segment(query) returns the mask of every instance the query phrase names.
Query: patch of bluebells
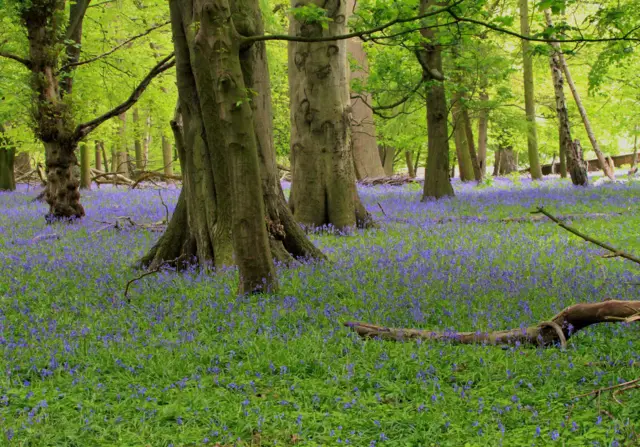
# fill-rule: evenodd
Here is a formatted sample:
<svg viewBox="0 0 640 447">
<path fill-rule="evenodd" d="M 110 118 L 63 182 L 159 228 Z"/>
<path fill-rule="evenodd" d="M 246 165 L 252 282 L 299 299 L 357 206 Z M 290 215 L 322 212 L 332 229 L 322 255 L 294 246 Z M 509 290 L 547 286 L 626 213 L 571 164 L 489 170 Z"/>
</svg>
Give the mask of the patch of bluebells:
<svg viewBox="0 0 640 447">
<path fill-rule="evenodd" d="M 605 419 L 593 403 L 572 397 L 637 377 L 638 327 L 622 324 L 593 327 L 570 340 L 567 352 L 510 346 L 455 346 L 447 343 L 362 341 L 341 325 L 346 320 L 362 320 L 388 325 L 477 332 L 533 325 L 575 302 L 638 298 L 638 290 L 628 284 L 640 281 L 637 267 L 619 259 L 601 259 L 602 251 L 545 222 L 503 223 L 500 218 L 525 216 L 539 204 L 558 214 L 586 214 L 572 223 L 587 232 L 632 252 L 640 253 L 639 183 L 576 188 L 556 179 L 537 182 L 497 179 L 491 188 L 455 183 L 457 198 L 421 204 L 418 186 L 360 188 L 362 200 L 379 224 L 378 228 L 340 236 L 327 231 L 311 234 L 313 241 L 330 257 L 330 263 L 303 264 L 291 270 L 279 266 L 280 294 L 238 298 L 233 267 L 213 274 L 194 270 L 183 273 L 165 271 L 133 283 L 128 304 L 123 298 L 124 284 L 139 273 L 129 267 L 151 247 L 160 234 L 126 226 L 119 230 L 104 227 L 124 215 L 139 223 L 160 222 L 166 215 L 155 191 L 104 187 L 83 194 L 87 217 L 76 224 L 44 224 L 45 205 L 32 201 L 37 192 L 0 193 L 0 422 L 2 442 L 65 444 L 72 441 L 79 444 L 250 445 L 258 436 L 264 445 L 293 442 L 302 445 L 446 445 L 453 435 L 459 445 L 547 445 L 551 443 L 574 445 L 625 443 L 637 430 L 640 405 L 630 394 L 625 406 L 610 405 Z M 179 191 L 174 188 L 161 192 L 173 212 Z"/>
</svg>

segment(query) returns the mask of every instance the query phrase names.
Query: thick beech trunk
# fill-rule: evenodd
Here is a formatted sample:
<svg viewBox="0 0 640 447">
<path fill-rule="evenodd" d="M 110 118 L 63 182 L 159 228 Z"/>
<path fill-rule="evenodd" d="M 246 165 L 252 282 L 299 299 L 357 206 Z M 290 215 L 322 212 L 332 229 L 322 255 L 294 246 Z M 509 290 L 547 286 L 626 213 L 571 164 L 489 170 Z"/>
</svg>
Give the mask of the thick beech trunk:
<svg viewBox="0 0 640 447">
<path fill-rule="evenodd" d="M 523 55 L 523 69 L 525 100 L 526 119 L 528 124 L 528 131 L 527 135 L 530 172 L 533 179 L 542 179 L 542 173 L 539 160 L 537 134 L 534 92 L 533 60 L 529 41 L 522 39 L 521 43 Z M 522 35 L 528 36 L 530 33 L 529 27 L 528 0 L 519 0 L 520 18 L 520 30 Z"/>
<path fill-rule="evenodd" d="M 381 147 L 379 151 L 381 161 L 383 165 L 384 171 L 384 176 L 392 176 L 394 173 L 394 163 L 396 152 L 396 148 L 388 146 L 384 145 L 386 146 Z"/>
<path fill-rule="evenodd" d="M 424 187 L 422 201 L 437 199 L 454 195 L 449 175 L 450 164 L 448 125 L 447 120 L 448 112 L 447 103 L 443 81 L 442 58 L 442 47 L 438 44 L 436 34 L 433 28 L 424 28 L 420 30 L 422 36 L 426 41 L 422 43 L 421 47 L 417 54 L 418 59 L 423 69 L 423 76 L 427 82 L 426 89 L 427 128 L 428 138 L 428 148 Z M 420 13 L 425 13 L 429 8 L 434 6 L 437 2 L 430 0 L 420 0 Z"/>
<path fill-rule="evenodd" d="M 378 155 L 378 150 L 375 126 L 372 109 L 366 104 L 372 104 L 372 94 L 366 92 L 355 93 L 351 100 L 352 114 L 351 128 L 353 155 L 356 175 L 358 180 L 366 178 L 375 178 L 385 176 L 385 171 Z M 368 77 L 368 60 L 360 38 L 352 38 L 347 41 L 347 51 L 357 65 L 357 69 L 349 72 L 351 81 L 355 79 L 360 80 L 364 85 Z M 347 0 L 347 18 L 353 13 L 356 7 L 356 0 Z"/>
<path fill-rule="evenodd" d="M 289 42 L 289 72 L 291 127 L 291 157 L 292 179 L 290 205 L 296 219 L 306 226 L 317 226 L 330 225 L 339 230 L 357 226 L 364 227 L 371 223 L 371 219 L 361 202 L 357 192 L 351 141 L 351 113 L 348 74 L 346 40 L 313 43 Z M 327 37 L 346 33 L 346 2 L 326 2 L 319 0 L 301 0 L 292 3 L 292 8 L 314 4 L 320 7 L 327 7 L 327 17 L 331 20 L 324 27 L 320 22 L 309 23 L 290 17 L 290 35 L 309 37 Z"/>
<path fill-rule="evenodd" d="M 578 90 L 573 81 L 571 74 L 559 42 L 553 42 L 552 45 L 557 55 L 559 63 L 561 67 L 571 91 L 582 119 L 585 129 L 601 168 L 606 176 L 612 180 L 615 180 L 615 168 L 608 165 L 604 155 L 601 150 L 594 133 L 586 111 L 580 97 Z M 545 16 L 548 26 L 552 27 L 553 23 L 550 9 L 545 9 Z"/>
<path fill-rule="evenodd" d="M 501 146 L 495 151 L 496 159 L 494 167 L 494 176 L 498 175 L 502 176 L 507 175 L 517 170 L 517 163 L 515 151 L 514 151 L 512 146 Z"/>
<path fill-rule="evenodd" d="M 173 216 L 164 235 L 142 260 L 142 264 L 154 268 L 166 262 L 193 261 L 218 266 L 238 264 L 241 278 L 241 293 L 277 287 L 272 259 L 288 262 L 294 257 L 323 257 L 292 218 L 278 180 L 272 136 L 270 90 L 265 48 L 262 42 L 241 50 L 238 45 L 241 35 L 255 35 L 263 32 L 262 21 L 257 3 L 253 0 L 236 1 L 231 11 L 226 0 L 205 0 L 200 7 L 192 8 L 190 1 L 172 0 L 170 4 L 175 48 L 181 119 L 172 123 L 183 174 L 183 189 Z M 200 30 L 194 35 L 192 25 L 195 21 L 200 23 Z M 246 101 L 246 92 L 252 90 L 258 94 Z M 212 67 L 225 67 L 216 74 Z"/>
<path fill-rule="evenodd" d="M 549 59 L 554 87 L 559 130 L 559 139 L 561 158 L 561 170 L 563 169 L 562 162 L 562 154 L 566 155 L 567 167 L 573 184 L 583 186 L 588 184 L 587 168 L 583 158 L 582 150 L 578 142 L 572 140 L 569 119 L 564 92 L 563 84 L 564 84 L 561 65 L 558 53 L 553 51 Z"/>
<path fill-rule="evenodd" d="M 89 146 L 85 143 L 80 143 L 80 189 L 91 189 L 91 169 L 89 157 Z"/>
</svg>

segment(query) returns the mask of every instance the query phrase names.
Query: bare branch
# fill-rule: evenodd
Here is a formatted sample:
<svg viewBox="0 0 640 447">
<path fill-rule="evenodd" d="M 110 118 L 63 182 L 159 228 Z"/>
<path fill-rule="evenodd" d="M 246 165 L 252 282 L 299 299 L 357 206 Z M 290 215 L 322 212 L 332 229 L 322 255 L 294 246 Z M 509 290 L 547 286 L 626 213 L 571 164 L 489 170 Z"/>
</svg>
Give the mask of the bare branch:
<svg viewBox="0 0 640 447">
<path fill-rule="evenodd" d="M 546 216 L 557 224 L 562 228 L 583 239 L 609 251 L 615 256 L 612 257 L 621 257 L 632 261 L 636 263 L 640 264 L 640 259 L 630 254 L 621 251 L 609 245 L 599 241 L 572 228 L 564 223 L 556 217 L 552 215 L 542 207 L 538 207 L 537 211 L 532 213 L 540 213 Z"/>
<path fill-rule="evenodd" d="M 133 36 L 110 50 L 97 56 L 88 59 L 67 64 L 62 67 L 59 71 L 61 72 L 71 67 L 75 67 L 87 64 L 103 58 L 107 56 L 112 54 L 123 47 L 136 40 L 149 34 L 155 30 L 165 26 L 171 22 L 167 21 L 160 24 L 156 25 L 137 35 Z"/>
<path fill-rule="evenodd" d="M 76 141 L 79 141 L 103 123 L 109 119 L 125 112 L 135 104 L 154 78 L 175 65 L 174 53 L 172 53 L 156 64 L 142 81 L 135 89 L 127 100 L 104 114 L 88 122 L 78 125 L 75 130 L 73 137 Z"/>
<path fill-rule="evenodd" d="M 16 55 L 15 54 L 3 51 L 0 51 L 0 57 L 2 57 L 13 60 L 20 63 L 26 67 L 27 69 L 31 70 L 32 66 L 32 64 L 30 60 Z"/>
</svg>

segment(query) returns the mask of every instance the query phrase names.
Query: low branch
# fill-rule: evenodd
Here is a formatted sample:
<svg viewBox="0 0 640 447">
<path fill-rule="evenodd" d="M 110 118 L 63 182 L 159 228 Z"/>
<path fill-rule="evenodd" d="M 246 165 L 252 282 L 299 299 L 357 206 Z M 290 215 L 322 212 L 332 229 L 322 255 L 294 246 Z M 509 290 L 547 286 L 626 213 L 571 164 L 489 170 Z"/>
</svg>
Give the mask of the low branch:
<svg viewBox="0 0 640 447">
<path fill-rule="evenodd" d="M 7 52 L 3 51 L 0 51 L 0 57 L 2 57 L 13 60 L 20 63 L 28 69 L 31 70 L 32 66 L 32 62 L 29 59 L 23 58 L 12 53 Z"/>
<path fill-rule="evenodd" d="M 63 72 L 69 68 L 83 65 L 91 63 L 110 55 L 127 45 L 136 40 L 149 34 L 155 30 L 165 26 L 171 22 L 167 21 L 160 24 L 156 25 L 137 35 L 133 36 L 110 50 L 94 57 L 84 60 L 72 63 L 66 64 L 60 68 L 59 72 Z"/>
<path fill-rule="evenodd" d="M 175 65 L 174 53 L 171 53 L 155 65 L 152 69 L 132 93 L 128 99 L 108 112 L 88 122 L 78 125 L 74 132 L 73 138 L 77 141 L 79 141 L 107 120 L 123 113 L 130 109 L 138 100 L 142 94 L 156 76 L 171 68 Z"/>
<path fill-rule="evenodd" d="M 573 335 L 582 329 L 595 324 L 613 322 L 624 322 L 629 323 L 640 320 L 640 301 L 606 300 L 598 303 L 580 303 L 567 307 L 548 321 L 544 321 L 535 326 L 530 327 L 491 332 L 459 332 L 451 331 L 439 332 L 428 330 L 385 327 L 362 322 L 345 322 L 344 325 L 350 328 L 363 338 L 379 338 L 390 341 L 403 341 L 413 339 L 418 339 L 432 341 L 448 341 L 459 344 L 498 344 L 519 343 L 524 345 L 547 346 L 558 344 L 566 347 L 566 341 Z"/>
<path fill-rule="evenodd" d="M 628 253 L 624 252 L 584 234 L 573 228 L 567 225 L 557 218 L 548 212 L 542 207 L 538 207 L 537 211 L 536 211 L 531 214 L 541 213 L 556 223 L 562 228 L 579 237 L 586 241 L 590 242 L 613 253 L 614 257 L 621 257 L 632 261 L 640 265 L 640 259 Z"/>
</svg>

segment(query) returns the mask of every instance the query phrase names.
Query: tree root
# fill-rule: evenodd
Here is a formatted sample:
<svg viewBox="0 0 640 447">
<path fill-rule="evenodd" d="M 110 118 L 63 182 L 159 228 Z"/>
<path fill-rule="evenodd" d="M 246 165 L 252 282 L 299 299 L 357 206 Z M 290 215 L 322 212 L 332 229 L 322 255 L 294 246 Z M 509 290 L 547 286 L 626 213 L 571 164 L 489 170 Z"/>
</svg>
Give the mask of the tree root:
<svg viewBox="0 0 640 447">
<path fill-rule="evenodd" d="M 350 328 L 363 338 L 378 338 L 391 341 L 402 341 L 412 339 L 418 339 L 432 341 L 448 341 L 458 344 L 501 344 L 518 343 L 526 345 L 549 346 L 559 344 L 564 347 L 568 339 L 580 330 L 592 325 L 600 323 L 628 323 L 640 321 L 640 301 L 606 300 L 598 303 L 580 303 L 567 307 L 548 321 L 544 321 L 535 326 L 530 327 L 491 332 L 439 332 L 427 330 L 385 327 L 362 322 L 347 322 L 343 324 Z"/>
</svg>

